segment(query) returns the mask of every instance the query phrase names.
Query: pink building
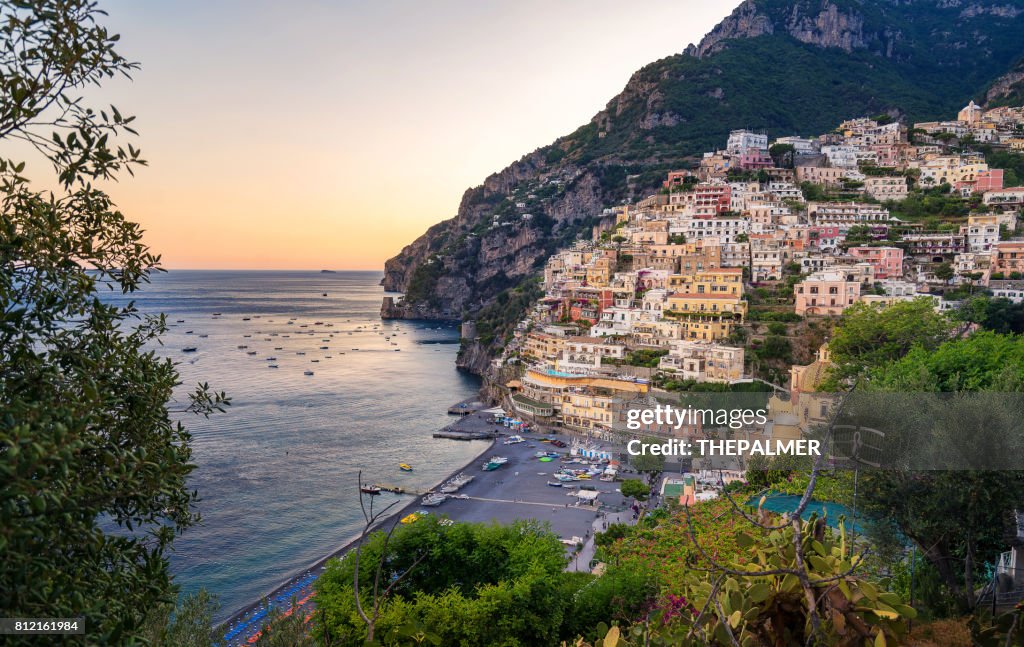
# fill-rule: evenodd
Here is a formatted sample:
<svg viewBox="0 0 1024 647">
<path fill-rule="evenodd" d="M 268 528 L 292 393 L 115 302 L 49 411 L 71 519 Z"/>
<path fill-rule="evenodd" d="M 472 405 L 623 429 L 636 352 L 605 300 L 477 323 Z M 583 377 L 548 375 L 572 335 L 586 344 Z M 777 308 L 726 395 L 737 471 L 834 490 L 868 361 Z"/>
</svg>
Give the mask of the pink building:
<svg viewBox="0 0 1024 647">
<path fill-rule="evenodd" d="M 708 213 L 710 209 L 714 209 L 714 213 L 724 213 L 729 210 L 732 200 L 732 187 L 727 184 L 718 184 L 700 183 L 693 187 L 693 204 L 694 210 L 698 213 Z"/>
<path fill-rule="evenodd" d="M 827 249 L 834 248 L 845 239 L 838 226 L 826 225 L 820 226 L 812 226 L 803 229 L 807 237 L 806 243 L 808 247 L 812 247 L 820 249 Z"/>
<path fill-rule="evenodd" d="M 903 275 L 903 250 L 895 247 L 851 247 L 848 252 L 859 261 L 869 263 L 874 268 L 874 275 L 876 279 L 897 278 Z"/>
<path fill-rule="evenodd" d="M 989 169 L 977 173 L 974 189 L 975 192 L 983 193 L 987 191 L 1003 189 L 1004 175 L 1004 169 Z"/>
<path fill-rule="evenodd" d="M 669 172 L 666 179 L 663 184 L 666 189 L 674 186 L 681 185 L 685 183 L 686 178 L 695 176 L 690 170 L 678 170 Z"/>
<path fill-rule="evenodd" d="M 877 165 L 885 167 L 895 167 L 899 165 L 901 160 L 901 150 L 899 145 L 893 144 L 888 144 L 884 145 L 872 145 L 867 148 L 877 155 Z"/>
<path fill-rule="evenodd" d="M 795 286 L 795 312 L 799 315 L 839 315 L 847 308 L 853 305 L 860 298 L 860 282 L 839 270 L 833 269 L 816 272 Z"/>
<path fill-rule="evenodd" d="M 765 168 L 770 168 L 774 166 L 774 162 L 770 156 L 764 151 L 754 149 L 739 155 L 739 167 L 744 170 L 760 169 Z"/>
</svg>

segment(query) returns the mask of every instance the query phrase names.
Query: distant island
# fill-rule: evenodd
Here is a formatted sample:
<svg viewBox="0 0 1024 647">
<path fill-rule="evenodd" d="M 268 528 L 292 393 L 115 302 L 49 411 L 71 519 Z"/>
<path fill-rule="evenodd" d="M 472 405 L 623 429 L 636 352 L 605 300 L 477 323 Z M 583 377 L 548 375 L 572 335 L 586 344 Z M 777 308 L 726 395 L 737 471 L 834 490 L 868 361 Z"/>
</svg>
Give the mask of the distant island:
<svg viewBox="0 0 1024 647">
<path fill-rule="evenodd" d="M 321 273 L 328 274 L 333 274 L 337 272 L 333 270 L 323 269 L 319 272 Z"/>
</svg>

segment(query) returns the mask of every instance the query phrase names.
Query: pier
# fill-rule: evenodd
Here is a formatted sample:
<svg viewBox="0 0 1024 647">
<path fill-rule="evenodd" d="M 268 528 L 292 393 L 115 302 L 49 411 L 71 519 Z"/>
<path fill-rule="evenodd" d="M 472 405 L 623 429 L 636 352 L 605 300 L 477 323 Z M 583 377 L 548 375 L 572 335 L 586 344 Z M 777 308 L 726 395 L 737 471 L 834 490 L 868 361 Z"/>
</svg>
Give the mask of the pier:
<svg viewBox="0 0 1024 647">
<path fill-rule="evenodd" d="M 451 406 L 446 411 L 450 415 L 466 416 L 479 411 L 489 408 L 487 404 L 479 400 L 478 397 L 475 396 L 461 401 Z"/>
<path fill-rule="evenodd" d="M 433 438 L 440 438 L 469 441 L 470 440 L 480 440 L 493 439 L 497 437 L 497 433 L 493 431 L 479 430 L 459 430 L 448 428 L 444 430 L 433 433 Z"/>
<path fill-rule="evenodd" d="M 384 483 L 374 483 L 374 487 L 378 488 L 383 492 L 387 492 L 395 494 L 408 494 L 418 496 L 426 494 L 428 492 L 412 488 L 390 484 Z"/>
</svg>

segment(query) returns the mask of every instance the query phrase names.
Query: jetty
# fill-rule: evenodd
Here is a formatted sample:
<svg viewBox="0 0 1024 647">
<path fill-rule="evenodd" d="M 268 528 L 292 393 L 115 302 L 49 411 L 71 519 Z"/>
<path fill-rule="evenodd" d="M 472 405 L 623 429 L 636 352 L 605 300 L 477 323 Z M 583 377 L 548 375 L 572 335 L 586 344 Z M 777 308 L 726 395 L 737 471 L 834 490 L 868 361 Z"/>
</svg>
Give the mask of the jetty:
<svg viewBox="0 0 1024 647">
<path fill-rule="evenodd" d="M 461 401 L 451 406 L 447 410 L 448 415 L 466 416 L 488 408 L 487 404 L 479 400 L 479 398 L 475 396 Z"/>
<path fill-rule="evenodd" d="M 497 437 L 497 433 L 493 431 L 481 430 L 458 430 L 447 428 L 432 434 L 433 438 L 440 438 L 469 441 L 472 440 L 482 440 L 493 439 Z"/>
<path fill-rule="evenodd" d="M 428 493 L 414 488 L 384 483 L 376 483 L 372 486 L 378 488 L 383 492 L 387 492 L 397 494 L 407 494 L 419 496 Z"/>
</svg>

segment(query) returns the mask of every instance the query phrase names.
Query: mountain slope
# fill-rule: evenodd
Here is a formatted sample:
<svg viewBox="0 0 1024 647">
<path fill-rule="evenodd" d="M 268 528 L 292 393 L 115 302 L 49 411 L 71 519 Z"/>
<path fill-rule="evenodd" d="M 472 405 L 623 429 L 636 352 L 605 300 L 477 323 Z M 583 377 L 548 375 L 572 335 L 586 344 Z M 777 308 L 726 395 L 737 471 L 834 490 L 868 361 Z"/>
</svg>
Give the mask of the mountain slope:
<svg viewBox="0 0 1024 647">
<path fill-rule="evenodd" d="M 633 75 L 622 92 L 580 129 L 526 156 L 464 194 L 457 217 L 434 226 L 385 265 L 385 289 L 406 293 L 403 305 L 385 304 L 383 316 L 414 318 L 457 318 L 476 313 L 503 291 L 536 272 L 551 252 L 590 232 L 604 206 L 642 196 L 656 186 L 665 170 L 683 165 L 691 156 L 723 146 L 729 130 L 745 127 L 765 130 L 772 136 L 826 132 L 846 118 L 889 112 L 915 121 L 951 116 L 971 98 L 983 100 L 986 91 L 1024 55 L 1024 0 L 965 1 L 957 0 L 747 0 L 702 40 L 681 53 L 647 65 Z"/>
</svg>

